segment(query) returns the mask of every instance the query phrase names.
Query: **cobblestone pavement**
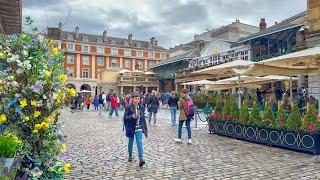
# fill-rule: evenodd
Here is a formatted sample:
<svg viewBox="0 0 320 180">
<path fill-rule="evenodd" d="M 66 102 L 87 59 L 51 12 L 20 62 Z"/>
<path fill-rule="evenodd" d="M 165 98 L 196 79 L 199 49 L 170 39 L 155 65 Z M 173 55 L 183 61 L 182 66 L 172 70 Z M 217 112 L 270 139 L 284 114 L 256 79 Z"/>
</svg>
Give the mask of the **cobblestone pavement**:
<svg viewBox="0 0 320 180">
<path fill-rule="evenodd" d="M 130 163 L 127 162 L 127 140 L 122 131 L 122 122 L 120 118 L 108 119 L 105 112 L 101 119 L 96 112 L 77 112 L 73 114 L 68 111 L 62 113 L 63 130 L 67 138 L 67 143 L 71 154 L 69 160 L 71 161 L 73 169 L 66 179 L 181 179 L 320 179 L 320 156 L 315 156 L 246 142 L 209 134 L 204 129 L 197 131 L 193 131 L 193 141 L 192 145 L 186 144 L 186 132 L 184 128 L 183 133 L 184 140 L 182 144 L 178 144 L 173 141 L 177 133 L 177 126 L 169 126 L 169 113 L 161 109 L 159 115 L 160 116 L 158 126 L 149 126 L 149 137 L 144 139 L 145 156 L 146 164 L 143 168 L 138 168 L 137 153 L 136 147 L 134 147 L 134 162 Z"/>
</svg>

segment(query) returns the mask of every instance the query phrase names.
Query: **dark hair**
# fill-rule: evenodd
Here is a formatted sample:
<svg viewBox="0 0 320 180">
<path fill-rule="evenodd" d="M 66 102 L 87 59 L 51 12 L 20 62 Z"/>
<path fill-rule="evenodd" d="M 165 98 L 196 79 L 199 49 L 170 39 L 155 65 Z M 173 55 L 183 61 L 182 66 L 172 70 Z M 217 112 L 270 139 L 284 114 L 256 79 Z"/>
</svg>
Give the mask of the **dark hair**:
<svg viewBox="0 0 320 180">
<path fill-rule="evenodd" d="M 135 92 L 133 93 L 132 94 L 132 98 L 137 97 L 141 97 L 139 93 Z"/>
<path fill-rule="evenodd" d="M 180 93 L 187 94 L 188 92 L 188 90 L 184 88 L 184 89 L 181 90 Z"/>
</svg>

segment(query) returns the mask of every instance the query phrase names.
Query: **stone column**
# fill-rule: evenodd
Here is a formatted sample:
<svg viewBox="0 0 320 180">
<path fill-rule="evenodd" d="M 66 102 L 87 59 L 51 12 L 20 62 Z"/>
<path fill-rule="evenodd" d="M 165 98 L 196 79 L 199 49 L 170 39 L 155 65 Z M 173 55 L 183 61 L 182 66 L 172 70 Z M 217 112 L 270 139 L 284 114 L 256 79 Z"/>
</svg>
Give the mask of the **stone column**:
<svg viewBox="0 0 320 180">
<path fill-rule="evenodd" d="M 135 71 L 135 65 L 136 59 L 132 59 L 132 71 Z"/>
<path fill-rule="evenodd" d="M 80 58 L 80 54 L 76 54 L 76 72 L 77 70 L 76 74 L 76 78 L 81 78 L 80 69 L 80 63 L 81 59 Z"/>
<path fill-rule="evenodd" d="M 144 60 L 144 70 L 146 70 L 147 72 L 148 66 L 148 60 L 146 60 L 148 59 Z"/>
<path fill-rule="evenodd" d="M 96 72 L 95 74 L 96 68 L 96 56 L 94 55 L 92 55 L 92 65 L 91 69 L 92 77 L 91 75 L 92 79 L 96 79 Z"/>
<path fill-rule="evenodd" d="M 145 90 L 146 94 L 148 91 L 148 87 L 146 85 Z"/>
<path fill-rule="evenodd" d="M 123 58 L 121 56 L 119 62 L 120 63 L 119 66 L 121 68 L 123 68 Z"/>
<path fill-rule="evenodd" d="M 124 92 L 123 91 L 123 86 L 120 86 L 120 93 L 122 96 Z"/>
<path fill-rule="evenodd" d="M 179 91 L 178 86 L 177 82 L 176 84 L 175 82 L 175 91 L 178 92 Z"/>
</svg>

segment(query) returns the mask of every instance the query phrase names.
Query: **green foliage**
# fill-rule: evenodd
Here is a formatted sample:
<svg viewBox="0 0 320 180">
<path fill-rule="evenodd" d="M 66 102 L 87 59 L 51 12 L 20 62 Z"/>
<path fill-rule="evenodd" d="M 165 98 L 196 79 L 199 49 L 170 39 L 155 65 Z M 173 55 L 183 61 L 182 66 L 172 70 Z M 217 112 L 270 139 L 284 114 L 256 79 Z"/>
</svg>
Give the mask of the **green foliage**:
<svg viewBox="0 0 320 180">
<path fill-rule="evenodd" d="M 224 104 L 223 107 L 223 115 L 225 116 L 226 115 L 230 115 L 230 103 L 227 99 L 223 101 L 225 102 L 222 104 Z"/>
<path fill-rule="evenodd" d="M 222 114 L 224 106 L 223 108 L 223 102 L 222 98 L 219 98 L 216 100 L 215 113 L 220 114 Z"/>
<path fill-rule="evenodd" d="M 237 102 L 233 100 L 234 101 L 231 101 L 230 105 L 231 107 L 230 112 L 231 110 L 230 115 L 231 113 L 231 119 L 234 120 L 238 121 L 239 119 L 240 114 L 237 103 L 235 103 Z"/>
<path fill-rule="evenodd" d="M 285 112 L 283 104 L 282 106 L 281 104 L 278 108 L 277 117 L 275 123 L 274 122 L 273 127 L 278 128 L 285 128 L 285 123 L 286 121 L 285 116 Z"/>
<path fill-rule="evenodd" d="M 249 123 L 252 124 L 256 124 L 254 125 L 261 126 L 262 124 L 262 119 L 260 115 L 260 112 L 256 103 L 254 103 L 252 109 L 251 114 L 250 112 L 250 116 L 249 120 L 250 119 Z"/>
<path fill-rule="evenodd" d="M 16 136 L 9 134 L 7 135 L 0 136 L 0 157 L 10 158 L 14 158 L 15 155 L 18 149 L 21 144 L 21 141 L 18 140 Z"/>
<path fill-rule="evenodd" d="M 244 103 L 242 106 L 241 112 L 240 115 L 240 119 L 238 120 L 245 122 L 249 122 L 250 115 L 248 105 Z"/>
<path fill-rule="evenodd" d="M 272 112 L 272 104 L 270 103 L 266 103 L 264 111 L 262 115 L 262 121 L 264 125 L 269 126 L 273 124 L 274 124 L 275 120 L 275 118 Z"/>
<path fill-rule="evenodd" d="M 317 120 L 316 107 L 315 109 L 314 105 L 308 105 L 308 107 L 306 115 L 303 117 L 300 129 L 303 131 L 310 132 L 319 132 L 320 128 L 320 125 L 318 121 Z"/>
<path fill-rule="evenodd" d="M 291 112 L 289 117 L 286 122 L 286 129 L 290 130 L 295 131 L 299 129 L 301 125 L 301 118 L 298 106 L 296 105 L 298 104 L 294 104 L 291 109 Z"/>
</svg>

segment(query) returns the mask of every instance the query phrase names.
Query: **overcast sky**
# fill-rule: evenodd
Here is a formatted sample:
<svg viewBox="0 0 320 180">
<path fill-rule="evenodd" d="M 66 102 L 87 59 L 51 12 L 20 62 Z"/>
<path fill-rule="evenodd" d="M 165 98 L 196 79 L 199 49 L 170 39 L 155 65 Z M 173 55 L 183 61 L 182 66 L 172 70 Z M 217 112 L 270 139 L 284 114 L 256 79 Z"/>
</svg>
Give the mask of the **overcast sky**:
<svg viewBox="0 0 320 180">
<path fill-rule="evenodd" d="M 254 25 L 258 25 L 261 17 L 265 17 L 267 22 L 268 26 L 294 15 L 307 9 L 306 0 L 23 0 L 23 17 L 31 16 L 38 27 L 43 30 L 48 26 L 56 26 L 60 21 L 64 24 L 63 29 L 69 31 L 74 31 L 75 27 L 79 26 L 81 33 L 100 34 L 106 29 L 110 36 L 121 37 L 125 37 L 132 32 L 134 39 L 145 40 L 149 41 L 153 35 L 158 39 L 160 45 L 168 48 L 181 43 L 192 41 L 194 34 L 199 34 L 207 29 L 217 28 L 217 27 L 228 24 L 238 19 L 242 22 Z"/>
</svg>

